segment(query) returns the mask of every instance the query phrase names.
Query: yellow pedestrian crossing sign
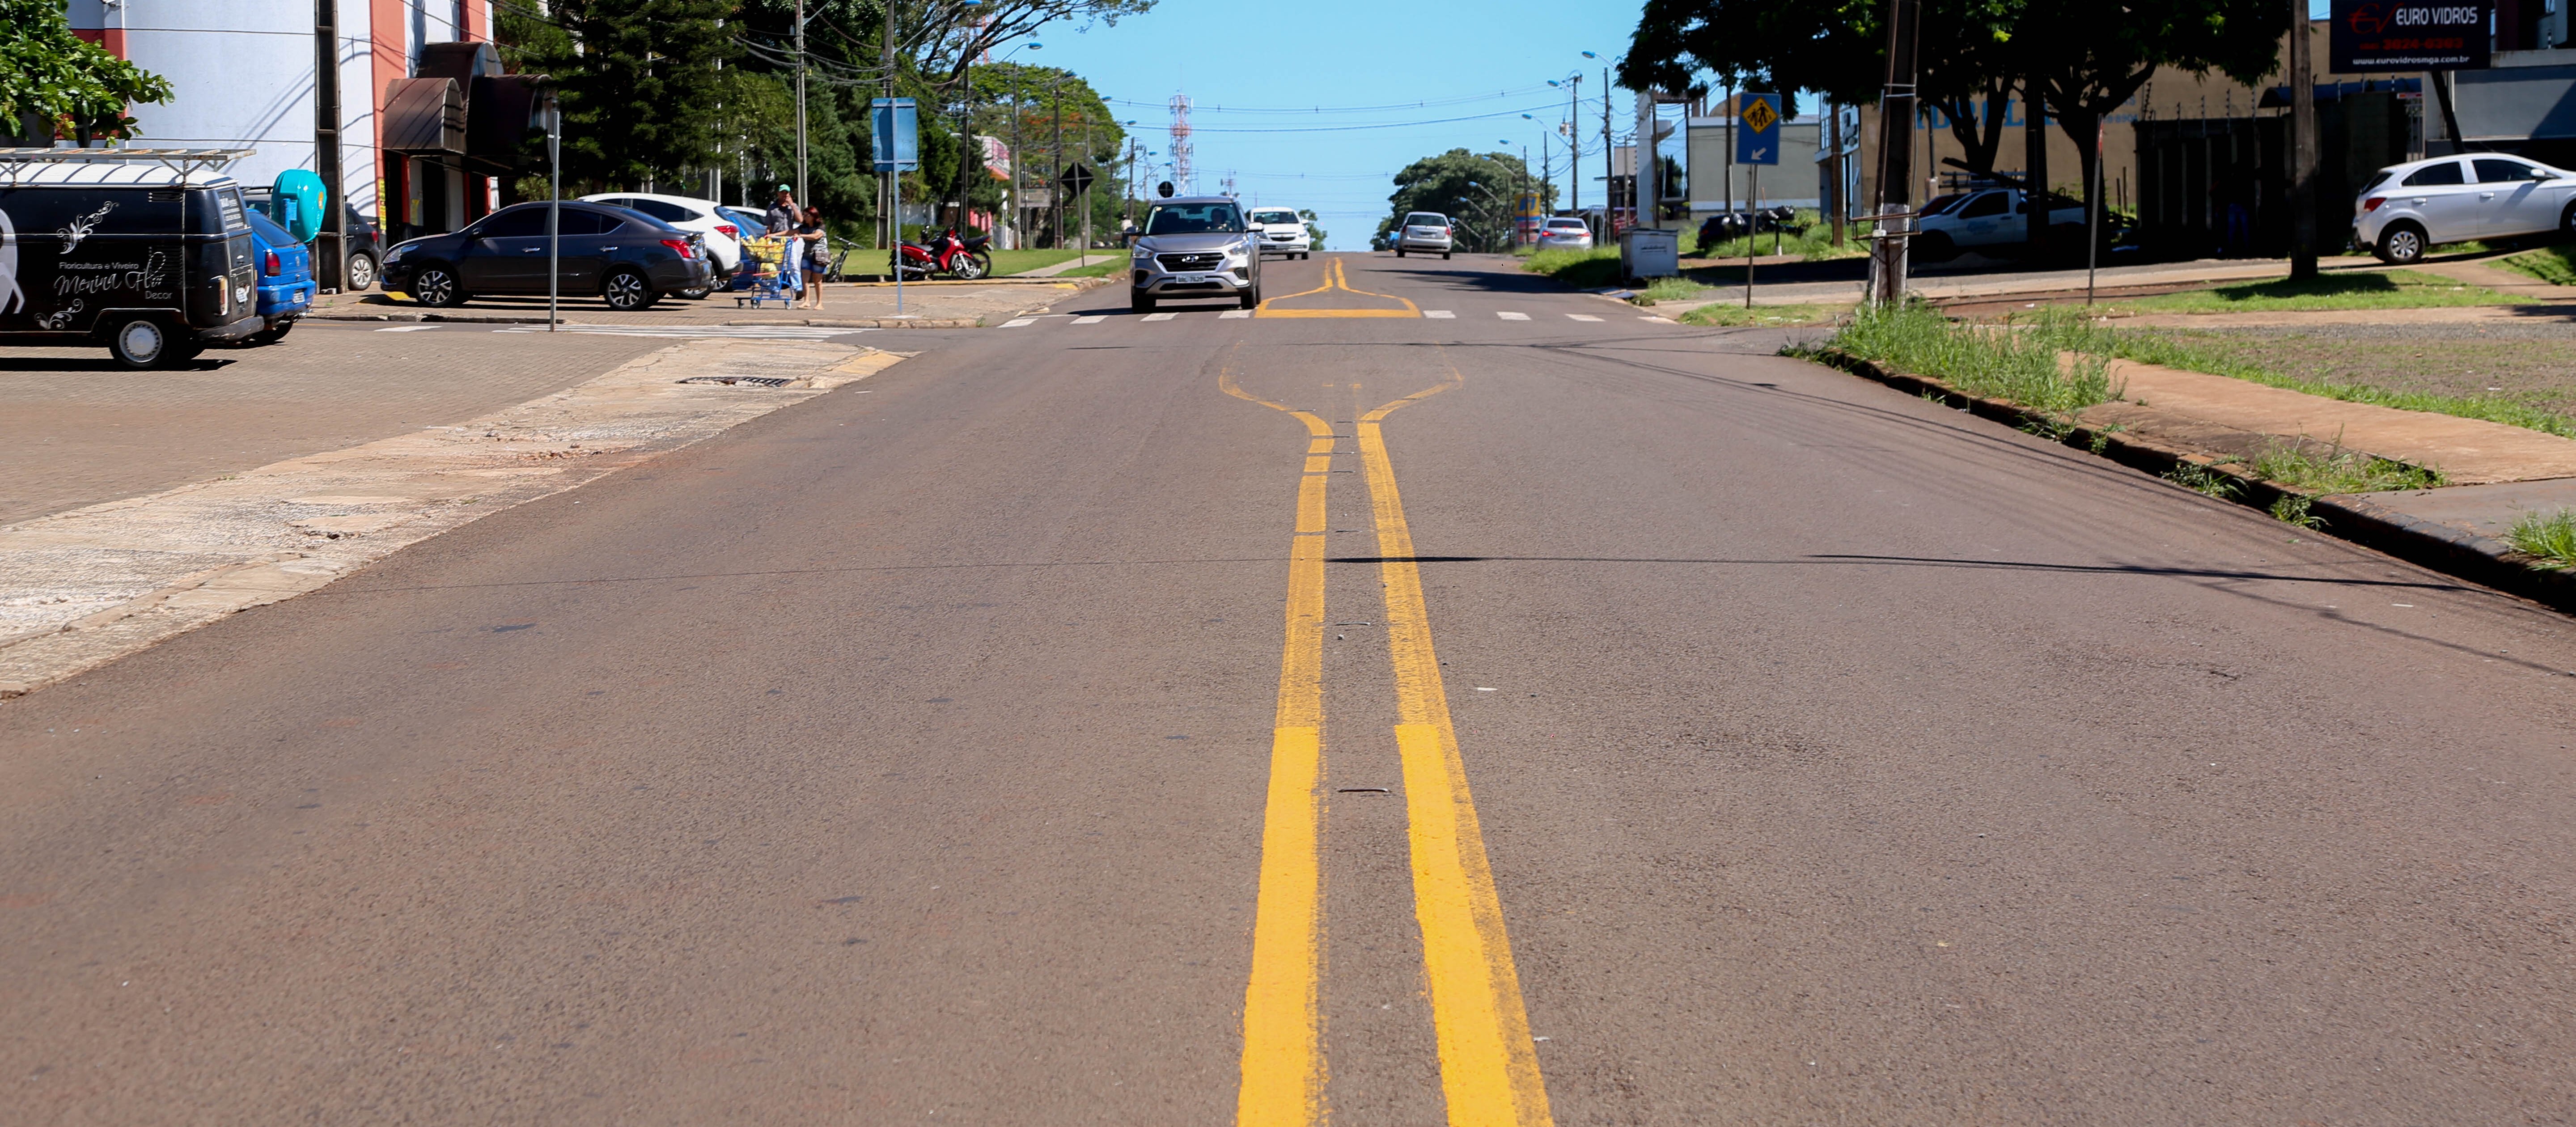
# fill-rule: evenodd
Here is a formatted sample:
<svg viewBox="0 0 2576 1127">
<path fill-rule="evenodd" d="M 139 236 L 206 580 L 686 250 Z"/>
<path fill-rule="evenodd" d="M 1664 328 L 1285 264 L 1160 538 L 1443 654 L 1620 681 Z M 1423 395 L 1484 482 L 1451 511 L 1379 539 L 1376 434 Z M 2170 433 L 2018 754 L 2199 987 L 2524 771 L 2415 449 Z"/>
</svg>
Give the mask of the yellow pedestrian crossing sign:
<svg viewBox="0 0 2576 1127">
<path fill-rule="evenodd" d="M 1769 132 L 1778 120 L 1778 115 L 1768 99 L 1758 99 L 1751 102 L 1743 111 L 1743 122 L 1754 132 Z"/>
<path fill-rule="evenodd" d="M 1775 93 L 1748 93 L 1740 95 L 1735 161 L 1747 165 L 1776 165 L 1779 161 L 1780 95 Z"/>
</svg>

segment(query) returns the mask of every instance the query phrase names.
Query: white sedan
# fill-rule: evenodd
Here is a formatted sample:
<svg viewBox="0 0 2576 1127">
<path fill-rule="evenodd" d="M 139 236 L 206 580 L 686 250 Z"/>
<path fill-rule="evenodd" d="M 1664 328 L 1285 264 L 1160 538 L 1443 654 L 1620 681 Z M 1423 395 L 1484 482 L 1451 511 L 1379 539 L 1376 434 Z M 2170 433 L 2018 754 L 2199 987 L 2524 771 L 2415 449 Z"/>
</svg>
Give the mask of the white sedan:
<svg viewBox="0 0 2576 1127">
<path fill-rule="evenodd" d="M 2356 198 L 2353 242 L 2387 262 L 2401 265 L 2418 261 L 2432 246 L 2478 239 L 2500 239 L 2576 229 L 2576 174 L 2504 154 L 2466 154 L 2411 162 L 2380 170 Z"/>
<path fill-rule="evenodd" d="M 678 228 L 703 234 L 706 252 L 714 269 L 717 290 L 726 288 L 741 259 L 744 234 L 734 222 L 720 213 L 716 202 L 697 198 L 631 192 L 627 193 L 603 193 L 578 197 L 583 201 L 636 210 Z M 683 294 L 690 297 L 701 297 L 705 294 Z"/>
<path fill-rule="evenodd" d="M 1537 237 L 1536 248 L 1542 250 L 1591 250 L 1594 238 L 1590 229 L 1583 219 L 1571 217 L 1554 217 L 1546 219 Z"/>
</svg>

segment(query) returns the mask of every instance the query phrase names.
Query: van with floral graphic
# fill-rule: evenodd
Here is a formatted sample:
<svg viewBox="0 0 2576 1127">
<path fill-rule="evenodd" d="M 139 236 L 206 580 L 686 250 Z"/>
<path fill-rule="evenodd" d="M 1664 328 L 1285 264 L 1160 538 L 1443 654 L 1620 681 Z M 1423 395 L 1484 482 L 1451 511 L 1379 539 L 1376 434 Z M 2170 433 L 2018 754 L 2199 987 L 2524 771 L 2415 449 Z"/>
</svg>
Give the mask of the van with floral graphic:
<svg viewBox="0 0 2576 1127">
<path fill-rule="evenodd" d="M 193 150 L 166 151 L 157 160 L 150 150 L 0 150 L 0 344 L 55 346 L 99 343 L 127 367 L 146 368 L 185 363 L 210 344 L 246 338 L 266 328 L 257 301 L 258 260 L 239 185 Z"/>
</svg>

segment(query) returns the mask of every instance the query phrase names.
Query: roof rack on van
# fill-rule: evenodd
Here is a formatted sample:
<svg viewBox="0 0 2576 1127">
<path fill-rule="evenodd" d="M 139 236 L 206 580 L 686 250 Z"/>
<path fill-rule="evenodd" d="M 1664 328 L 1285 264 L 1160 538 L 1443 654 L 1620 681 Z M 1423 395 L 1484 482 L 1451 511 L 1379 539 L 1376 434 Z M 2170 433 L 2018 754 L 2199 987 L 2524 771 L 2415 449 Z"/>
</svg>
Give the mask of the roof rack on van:
<svg viewBox="0 0 2576 1127">
<path fill-rule="evenodd" d="M 98 148 L 76 147 L 26 147 L 22 148 L 0 148 L 0 165 L 121 162 L 150 162 L 174 167 L 216 169 L 255 154 L 256 150 L 249 148 Z"/>
</svg>

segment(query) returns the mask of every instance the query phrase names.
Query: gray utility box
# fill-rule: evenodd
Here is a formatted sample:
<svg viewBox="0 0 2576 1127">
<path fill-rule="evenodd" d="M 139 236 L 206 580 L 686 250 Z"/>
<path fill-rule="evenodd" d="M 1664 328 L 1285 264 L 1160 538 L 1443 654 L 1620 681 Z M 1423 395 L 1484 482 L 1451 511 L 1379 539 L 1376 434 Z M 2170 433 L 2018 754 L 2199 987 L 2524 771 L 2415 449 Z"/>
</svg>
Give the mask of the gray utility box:
<svg viewBox="0 0 2576 1127">
<path fill-rule="evenodd" d="M 1643 279 L 1678 275 L 1678 233 L 1674 231 L 1642 227 L 1625 230 L 1620 235 L 1622 274 L 1628 278 Z"/>
</svg>

